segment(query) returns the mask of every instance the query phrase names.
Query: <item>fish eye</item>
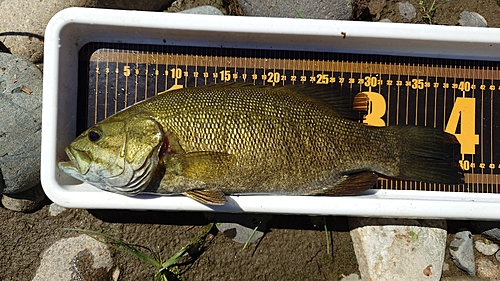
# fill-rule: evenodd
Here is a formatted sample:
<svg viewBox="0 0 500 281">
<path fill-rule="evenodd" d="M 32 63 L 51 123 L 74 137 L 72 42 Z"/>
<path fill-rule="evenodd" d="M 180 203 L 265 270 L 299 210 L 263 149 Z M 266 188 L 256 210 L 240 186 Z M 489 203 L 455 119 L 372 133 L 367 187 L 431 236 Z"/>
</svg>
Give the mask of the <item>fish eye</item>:
<svg viewBox="0 0 500 281">
<path fill-rule="evenodd" d="M 100 140 L 102 136 L 102 133 L 99 131 L 95 129 L 91 129 L 93 130 L 90 130 L 87 136 L 90 141 L 92 142 L 96 142 Z"/>
</svg>

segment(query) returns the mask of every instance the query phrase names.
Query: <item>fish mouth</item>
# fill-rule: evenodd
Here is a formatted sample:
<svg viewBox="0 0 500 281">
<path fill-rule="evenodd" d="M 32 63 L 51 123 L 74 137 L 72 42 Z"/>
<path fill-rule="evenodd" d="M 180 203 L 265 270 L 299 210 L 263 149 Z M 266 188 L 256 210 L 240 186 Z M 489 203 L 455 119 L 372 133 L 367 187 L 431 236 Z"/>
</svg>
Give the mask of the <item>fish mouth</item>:
<svg viewBox="0 0 500 281">
<path fill-rule="evenodd" d="M 86 174 L 90 168 L 90 158 L 86 152 L 80 151 L 69 146 L 65 148 L 65 152 L 67 155 L 70 161 L 62 161 L 58 163 L 59 168 L 63 171 L 71 175 L 79 174 L 82 175 Z"/>
</svg>

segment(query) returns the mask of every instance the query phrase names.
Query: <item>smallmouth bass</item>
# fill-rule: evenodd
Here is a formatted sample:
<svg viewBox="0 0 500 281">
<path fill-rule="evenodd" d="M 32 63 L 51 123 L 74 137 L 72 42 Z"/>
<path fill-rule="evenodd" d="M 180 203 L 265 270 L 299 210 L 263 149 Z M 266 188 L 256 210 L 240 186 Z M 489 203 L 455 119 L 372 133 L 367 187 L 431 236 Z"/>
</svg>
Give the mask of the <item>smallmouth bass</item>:
<svg viewBox="0 0 500 281">
<path fill-rule="evenodd" d="M 463 184 L 463 172 L 454 157 L 461 149 L 455 136 L 436 129 L 413 126 L 370 127 L 344 117 L 346 109 L 338 94 L 329 87 L 299 85 L 293 86 L 258 86 L 233 83 L 174 90 L 164 93 L 131 106 L 92 126 L 75 139 L 66 149 L 70 162 L 59 162 L 59 168 L 71 176 L 107 191 L 128 195 L 144 192 L 163 194 L 174 193 L 183 194 L 202 203 L 220 205 L 226 203 L 225 194 L 246 193 L 264 193 L 286 195 L 354 195 L 374 186 L 379 175 L 393 178 L 445 184 Z"/>
</svg>

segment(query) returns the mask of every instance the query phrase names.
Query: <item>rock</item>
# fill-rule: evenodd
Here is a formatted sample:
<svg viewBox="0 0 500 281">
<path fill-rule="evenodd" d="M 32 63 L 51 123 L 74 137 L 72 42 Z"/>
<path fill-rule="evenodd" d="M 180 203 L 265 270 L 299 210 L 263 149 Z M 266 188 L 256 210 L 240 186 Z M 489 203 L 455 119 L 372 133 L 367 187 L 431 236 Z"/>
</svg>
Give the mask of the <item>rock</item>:
<svg viewBox="0 0 500 281">
<path fill-rule="evenodd" d="M 2 41 L 13 54 L 21 55 L 33 62 L 41 62 L 43 54 L 43 38 L 46 26 L 48 22 L 54 14 L 63 9 L 70 7 L 90 7 L 139 10 L 156 10 L 160 11 L 166 9 L 174 0 L 156 0 L 134 1 L 108 0 L 47 0 L 41 1 L 19 0 L 2 0 L 0 4 L 0 34 Z"/>
<path fill-rule="evenodd" d="M 216 9 L 223 14 L 229 14 L 225 7 L 223 0 L 177 0 L 165 11 L 170 12 L 178 12 L 192 10 L 196 10 L 202 7 L 212 7 L 210 8 L 202 8 L 205 9 L 210 9 L 212 10 Z M 192 13 L 191 11 L 187 13 Z M 204 14 L 203 12 L 199 14 Z"/>
<path fill-rule="evenodd" d="M 449 250 L 453 260 L 456 266 L 464 270 L 470 275 L 475 275 L 475 260 L 473 248 L 473 244 L 472 235 L 470 231 L 465 230 L 456 233 L 454 240 L 450 243 Z"/>
<path fill-rule="evenodd" d="M 374 16 L 374 18 L 375 20 L 380 18 L 380 14 L 385 7 L 387 3 L 387 1 L 385 0 L 370 0 L 368 4 L 369 13 Z"/>
<path fill-rule="evenodd" d="M 392 21 L 390 19 L 386 18 L 382 19 L 378 22 L 387 22 L 391 23 Z"/>
<path fill-rule="evenodd" d="M 496 260 L 500 262 L 500 251 L 497 251 L 495 255 Z"/>
<path fill-rule="evenodd" d="M 14 194 L 8 195 L 4 194 L 1 201 L 3 206 L 7 209 L 14 211 L 21 212 L 26 212 L 24 213 L 35 211 L 39 207 L 40 207 L 45 198 L 45 195 L 41 186 L 42 185 L 38 185 L 28 190 Z"/>
<path fill-rule="evenodd" d="M 49 212 L 50 216 L 56 216 L 68 209 L 67 208 L 60 206 L 54 203 L 52 203 L 49 207 Z"/>
<path fill-rule="evenodd" d="M 13 194 L 30 189 L 40 183 L 40 159 L 42 96 L 42 74 L 39 68 L 24 58 L 14 55 L 0 52 L 0 121 L 0 166 L 0 187 L 4 194 Z"/>
<path fill-rule="evenodd" d="M 286 0 L 238 0 L 239 3 L 246 16 L 277 17 L 299 18 L 303 17 L 313 19 L 327 19 L 350 20 L 352 16 L 352 7 L 351 0 L 324 1 L 318 0 L 296 0 L 292 1 Z"/>
<path fill-rule="evenodd" d="M 472 224 L 473 227 L 484 236 L 491 240 L 497 241 L 500 242 L 500 222 L 488 221 L 473 221 Z"/>
<path fill-rule="evenodd" d="M 446 220 L 381 219 L 376 218 L 349 218 L 350 232 L 362 280 L 440 280 L 445 252 L 446 242 Z"/>
<path fill-rule="evenodd" d="M 200 6 L 198 7 L 193 8 L 186 10 L 181 11 L 178 13 L 196 14 L 215 15 L 224 15 L 220 10 L 214 7 L 210 6 Z"/>
<path fill-rule="evenodd" d="M 263 236 L 266 229 L 266 224 L 272 217 L 268 215 L 243 215 L 237 216 L 229 214 L 220 213 L 208 213 L 204 215 L 210 220 L 216 222 L 216 228 L 227 237 L 238 243 L 242 244 L 255 242 Z M 256 226 L 258 230 L 255 230 Z"/>
<path fill-rule="evenodd" d="M 500 268 L 495 264 L 491 261 L 485 257 L 479 257 L 476 261 L 476 267 L 477 275 L 478 277 L 485 278 L 491 280 L 500 280 Z"/>
<path fill-rule="evenodd" d="M 481 27 L 485 27 L 487 26 L 487 22 L 485 18 L 479 14 L 475 12 L 463 11 L 462 13 L 461 11 L 459 22 L 458 20 L 459 25 L 464 26 Z"/>
<path fill-rule="evenodd" d="M 411 21 L 416 17 L 416 10 L 414 6 L 411 3 L 407 2 L 399 2 L 397 3 L 400 15 L 408 21 L 410 22 Z"/>
<path fill-rule="evenodd" d="M 445 272 L 443 271 L 448 271 L 450 268 L 449 264 L 446 262 L 443 263 L 443 267 L 442 271 Z"/>
<path fill-rule="evenodd" d="M 112 280 L 114 281 L 118 281 L 120 277 L 120 269 L 117 267 L 116 267 L 112 274 Z"/>
<path fill-rule="evenodd" d="M 44 252 L 38 269 L 37 270 L 33 281 L 60 280 L 110 280 L 113 273 L 111 270 L 113 266 L 113 261 L 108 247 L 104 244 L 86 235 L 82 235 L 75 237 L 62 239 L 56 242 Z"/>
<path fill-rule="evenodd" d="M 477 240 L 479 241 L 475 241 L 475 247 L 478 251 L 484 255 L 489 256 L 494 254 L 498 251 L 499 247 L 497 244 L 491 242 L 487 243 L 483 242 L 485 241 Z"/>
<path fill-rule="evenodd" d="M 361 280 L 358 274 L 354 273 L 353 273 L 349 275 L 344 277 L 341 279 L 339 280 L 342 281 L 361 281 Z"/>
</svg>

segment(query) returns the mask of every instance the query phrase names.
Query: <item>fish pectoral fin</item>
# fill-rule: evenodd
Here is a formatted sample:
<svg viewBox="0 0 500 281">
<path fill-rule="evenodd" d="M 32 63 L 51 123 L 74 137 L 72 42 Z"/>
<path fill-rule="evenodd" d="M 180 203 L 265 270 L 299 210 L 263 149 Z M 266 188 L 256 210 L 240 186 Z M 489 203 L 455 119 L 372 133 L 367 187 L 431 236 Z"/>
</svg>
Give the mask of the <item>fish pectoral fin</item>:
<svg viewBox="0 0 500 281">
<path fill-rule="evenodd" d="M 376 183 L 378 179 L 378 175 L 372 172 L 361 172 L 342 176 L 341 180 L 330 187 L 328 187 L 321 191 L 314 195 L 340 196 L 351 195 L 355 195 L 373 187 Z"/>
<path fill-rule="evenodd" d="M 201 190 L 194 190 L 188 191 L 184 193 L 183 194 L 190 198 L 195 200 L 201 203 L 209 205 L 224 205 L 227 201 L 224 193 L 218 190 L 214 189 L 205 189 Z"/>
<path fill-rule="evenodd" d="M 170 167 L 175 167 L 176 171 L 174 173 L 185 177 L 205 182 L 219 179 L 225 175 L 235 164 L 236 160 L 235 156 L 231 154 L 219 152 L 200 152 L 193 152 L 182 154 L 174 155 L 169 159 L 171 163 L 166 165 Z"/>
</svg>

